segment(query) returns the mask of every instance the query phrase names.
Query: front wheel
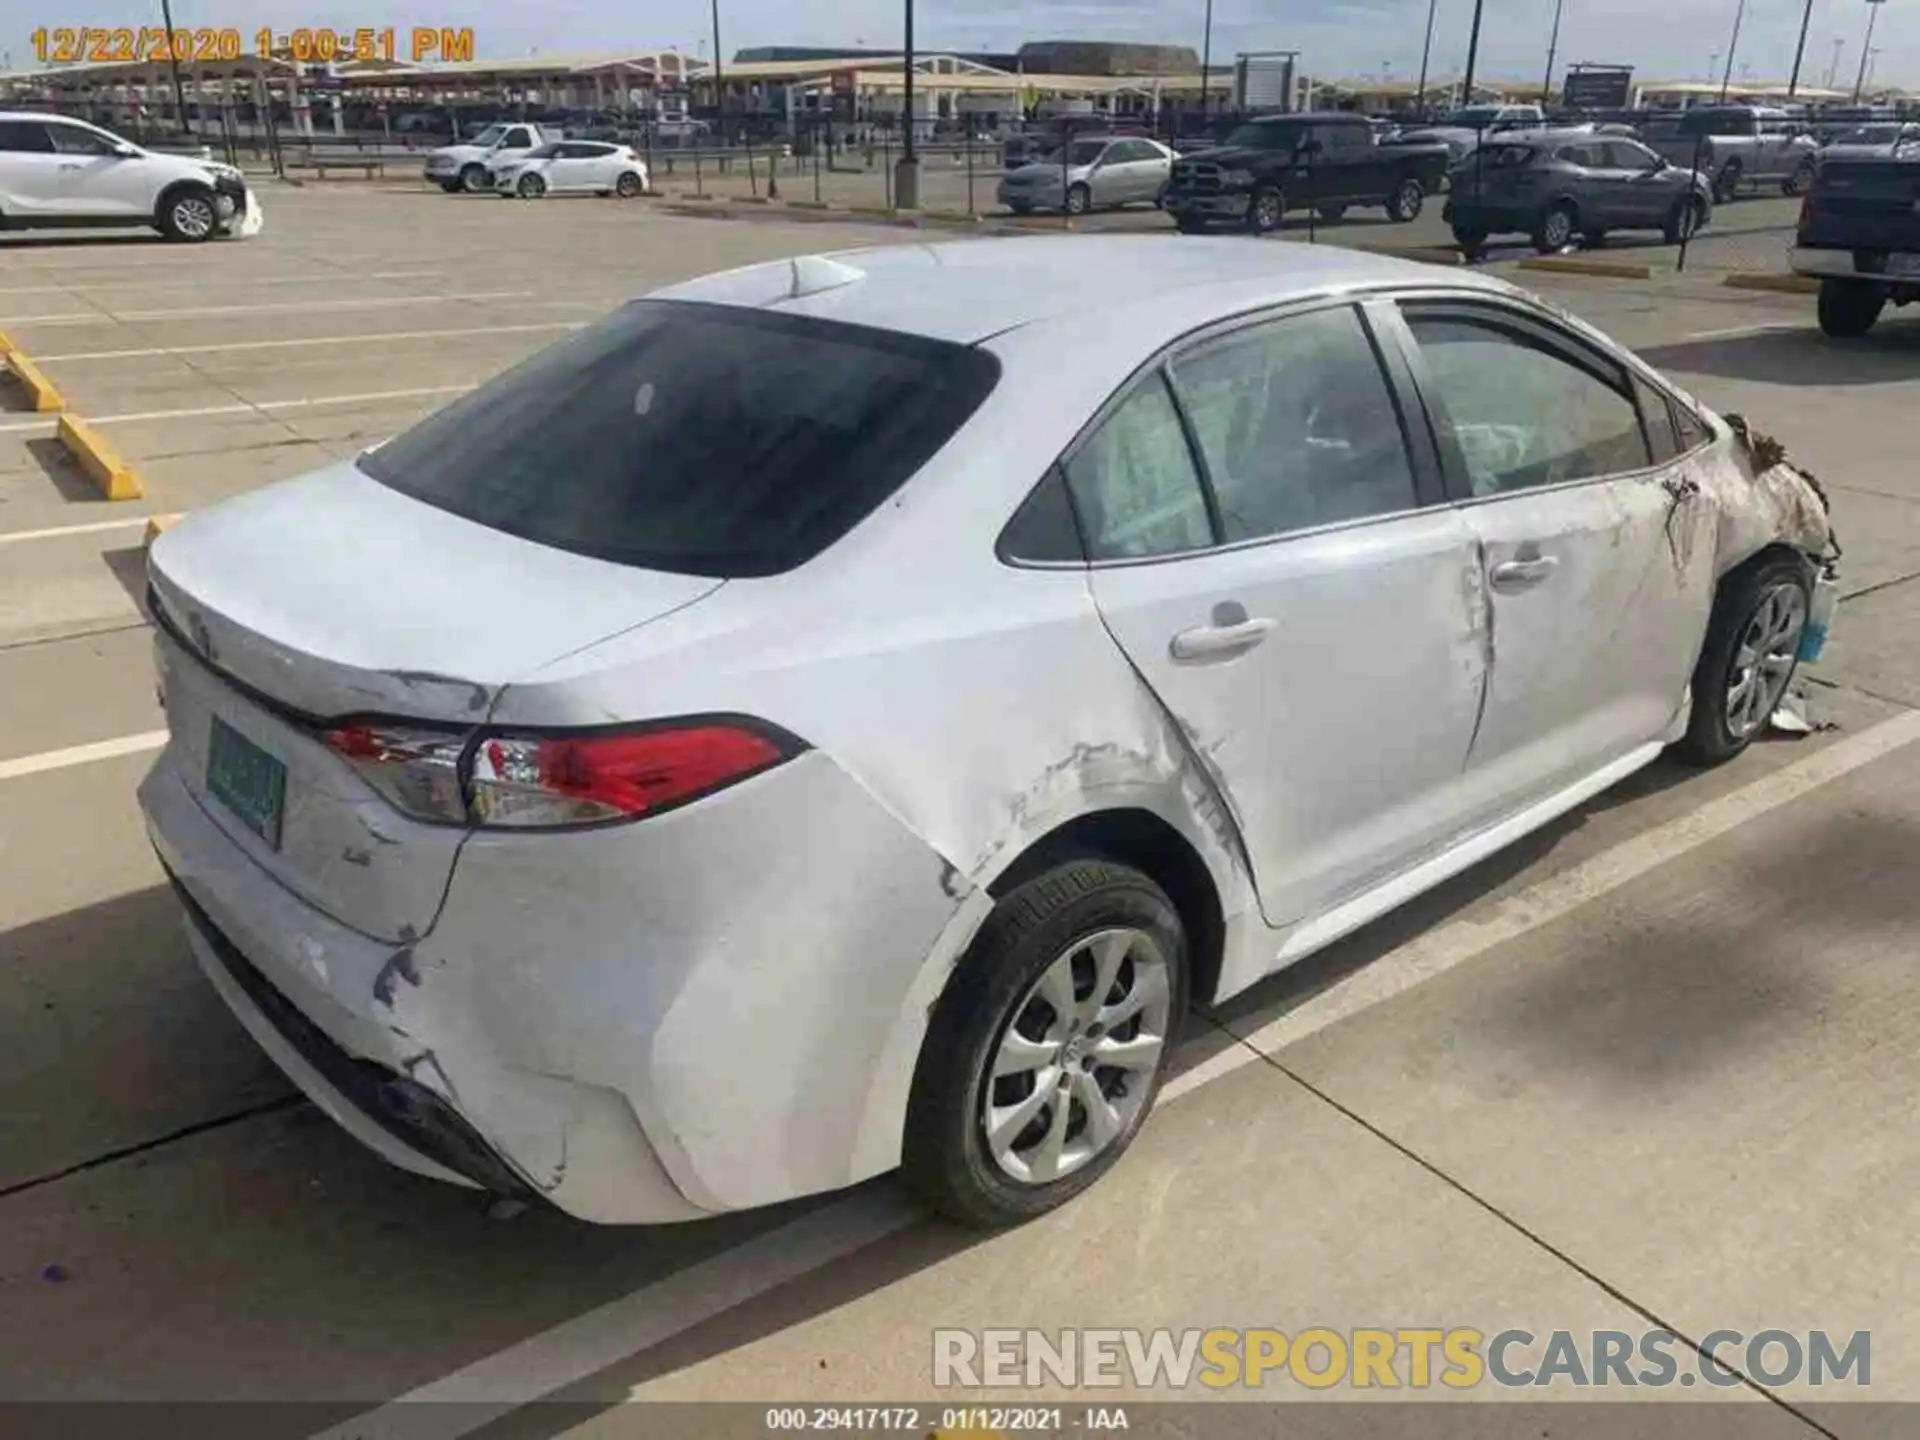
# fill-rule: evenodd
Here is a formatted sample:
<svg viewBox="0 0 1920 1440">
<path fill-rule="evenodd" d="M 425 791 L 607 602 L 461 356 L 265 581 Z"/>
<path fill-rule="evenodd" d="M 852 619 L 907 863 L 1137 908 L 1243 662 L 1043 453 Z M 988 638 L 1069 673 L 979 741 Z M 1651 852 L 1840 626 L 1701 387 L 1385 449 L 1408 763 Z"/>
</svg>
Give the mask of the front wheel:
<svg viewBox="0 0 1920 1440">
<path fill-rule="evenodd" d="M 1386 209 L 1389 219 L 1396 223 L 1409 223 L 1418 218 L 1423 208 L 1425 193 L 1424 188 L 1418 178 L 1408 177 L 1399 184 L 1387 201 Z"/>
<path fill-rule="evenodd" d="M 1570 204 L 1563 202 L 1549 207 L 1537 222 L 1532 239 L 1537 251 L 1545 256 L 1563 252 L 1571 242 L 1576 228 L 1576 213 Z"/>
<path fill-rule="evenodd" d="M 1692 712 L 1687 734 L 1674 748 L 1680 757 L 1698 765 L 1718 765 L 1742 753 L 1763 729 L 1792 681 L 1809 609 L 1811 589 L 1807 563 L 1797 557 L 1776 554 L 1726 577 L 1716 598 L 1703 650 L 1692 681 Z"/>
<path fill-rule="evenodd" d="M 1187 999 L 1187 946 L 1179 915 L 1153 879 L 1125 865 L 1087 857 L 1061 864 L 1014 890 L 989 915 L 934 1011 L 915 1073 L 903 1139 L 902 1175 L 909 1188 L 936 1211 L 965 1224 L 997 1227 L 1053 1210 L 1096 1182 L 1126 1151 L 1152 1107 L 1174 1049 Z"/>
<path fill-rule="evenodd" d="M 643 193 L 645 187 L 639 175 L 632 172 L 625 172 L 618 177 L 613 192 L 622 199 L 636 198 Z"/>
<path fill-rule="evenodd" d="M 1716 203 L 1727 203 L 1736 198 L 1742 180 L 1743 170 L 1740 162 L 1736 160 L 1727 163 L 1717 174 L 1713 183 L 1714 198 Z"/>
<path fill-rule="evenodd" d="M 1828 278 L 1822 281 L 1817 304 L 1818 321 L 1823 333 L 1834 338 L 1858 338 L 1868 333 L 1877 321 L 1886 304 L 1886 294 L 1871 283 Z"/>
<path fill-rule="evenodd" d="M 1279 229 L 1283 222 L 1286 209 L 1285 197 L 1280 190 L 1270 185 L 1263 185 L 1256 189 L 1250 198 L 1247 215 L 1247 227 L 1253 234 L 1267 234 Z"/>
<path fill-rule="evenodd" d="M 1065 201 L 1065 213 L 1070 216 L 1085 215 L 1091 208 L 1091 193 L 1087 186 L 1077 182 L 1067 190 Z"/>
<path fill-rule="evenodd" d="M 460 175 L 460 187 L 468 193 L 477 193 L 487 188 L 487 173 L 484 167 L 477 163 L 470 163 L 462 168 Z"/>
<path fill-rule="evenodd" d="M 530 200 L 540 198 L 547 189 L 544 180 L 538 174 L 527 174 L 520 177 L 515 190 L 521 199 Z"/>
<path fill-rule="evenodd" d="M 199 243 L 208 240 L 214 233 L 218 225 L 217 202 L 212 191 L 203 186 L 187 185 L 171 191 L 164 199 L 157 218 L 158 228 L 167 239 L 178 242 Z"/>
</svg>

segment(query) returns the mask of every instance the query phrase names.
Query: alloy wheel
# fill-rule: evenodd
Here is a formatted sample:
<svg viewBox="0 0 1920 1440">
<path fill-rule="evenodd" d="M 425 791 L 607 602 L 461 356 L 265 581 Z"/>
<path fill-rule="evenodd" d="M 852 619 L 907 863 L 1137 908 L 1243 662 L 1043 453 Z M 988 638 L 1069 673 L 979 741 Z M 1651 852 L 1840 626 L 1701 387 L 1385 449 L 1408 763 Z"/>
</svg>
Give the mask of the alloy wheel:
<svg viewBox="0 0 1920 1440">
<path fill-rule="evenodd" d="M 1765 723 L 1778 704 L 1793 671 L 1807 615 L 1806 597 L 1799 587 L 1782 583 L 1765 592 L 1756 606 L 1736 648 L 1725 698 L 1728 731 L 1738 740 L 1750 737 Z"/>
<path fill-rule="evenodd" d="M 190 195 L 176 201 L 172 210 L 173 224 L 180 234 L 190 239 L 201 239 L 210 234 L 216 222 L 215 210 L 211 202 L 201 196 Z"/>
<path fill-rule="evenodd" d="M 982 1092 L 980 1119 L 988 1153 L 1003 1174 L 1023 1184 L 1046 1185 L 1078 1170 L 1132 1130 L 1149 1099 L 1172 1019 L 1168 961 L 1151 935 L 1135 928 L 1114 928 L 1079 938 L 1048 965 L 1015 1007 L 994 1053 Z"/>
</svg>

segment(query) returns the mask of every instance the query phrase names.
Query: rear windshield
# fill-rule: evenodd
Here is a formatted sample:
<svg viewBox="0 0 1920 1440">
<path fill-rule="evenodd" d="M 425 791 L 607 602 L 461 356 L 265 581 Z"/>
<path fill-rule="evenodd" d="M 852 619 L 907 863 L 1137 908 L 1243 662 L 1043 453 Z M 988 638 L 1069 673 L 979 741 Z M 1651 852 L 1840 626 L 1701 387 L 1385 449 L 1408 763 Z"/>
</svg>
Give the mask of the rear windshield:
<svg viewBox="0 0 1920 1440">
<path fill-rule="evenodd" d="M 357 460 L 360 470 L 405 494 L 489 527 L 560 549 L 646 568 L 713 576 L 766 576 L 800 565 L 841 537 L 913 475 L 977 409 L 999 377 L 999 362 L 982 350 L 902 334 L 770 312 L 683 302 L 640 300 L 502 375 Z"/>
</svg>

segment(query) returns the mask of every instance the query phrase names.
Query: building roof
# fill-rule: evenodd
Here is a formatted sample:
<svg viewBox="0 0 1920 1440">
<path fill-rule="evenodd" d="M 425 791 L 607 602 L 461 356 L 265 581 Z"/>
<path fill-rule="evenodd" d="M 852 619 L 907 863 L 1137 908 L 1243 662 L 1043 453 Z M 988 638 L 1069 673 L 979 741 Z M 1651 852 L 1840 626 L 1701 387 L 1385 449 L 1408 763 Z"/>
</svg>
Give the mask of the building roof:
<svg viewBox="0 0 1920 1440">
<path fill-rule="evenodd" d="M 1224 312 L 1352 286 L 1435 282 L 1433 267 L 1338 247 L 1247 243 L 1244 239 L 1107 234 L 971 240 L 837 252 L 821 258 L 854 271 L 852 278 L 793 297 L 794 281 L 807 262 L 776 261 L 708 276 L 660 291 L 658 298 L 769 308 L 966 343 L 1039 322 L 1095 311 L 1107 315 L 1133 304 L 1181 314 L 1190 328 Z M 1500 289 L 1497 281 L 1449 274 L 1449 281 Z"/>
</svg>

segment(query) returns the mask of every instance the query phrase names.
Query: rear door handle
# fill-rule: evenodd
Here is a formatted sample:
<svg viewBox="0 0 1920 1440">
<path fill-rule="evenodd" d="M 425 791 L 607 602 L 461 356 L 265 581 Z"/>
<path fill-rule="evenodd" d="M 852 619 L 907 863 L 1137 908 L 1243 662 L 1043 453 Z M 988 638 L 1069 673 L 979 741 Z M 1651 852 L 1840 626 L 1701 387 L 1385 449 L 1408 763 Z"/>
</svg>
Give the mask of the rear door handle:
<svg viewBox="0 0 1920 1440">
<path fill-rule="evenodd" d="M 1530 558 L 1511 560 L 1494 565 L 1490 571 L 1490 581 L 1496 590 L 1511 592 L 1526 590 L 1544 582 L 1558 567 L 1558 559 L 1551 556 L 1539 556 Z"/>
<path fill-rule="evenodd" d="M 1253 618 L 1231 624 L 1202 626 L 1179 632 L 1172 639 L 1170 650 L 1175 661 L 1194 661 L 1242 652 L 1258 646 L 1276 626 L 1277 622 L 1270 618 Z"/>
</svg>

